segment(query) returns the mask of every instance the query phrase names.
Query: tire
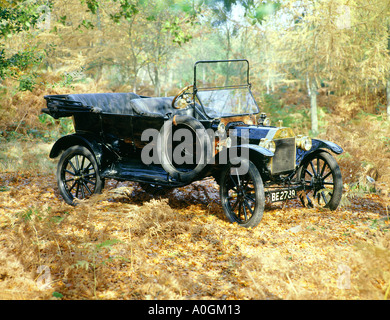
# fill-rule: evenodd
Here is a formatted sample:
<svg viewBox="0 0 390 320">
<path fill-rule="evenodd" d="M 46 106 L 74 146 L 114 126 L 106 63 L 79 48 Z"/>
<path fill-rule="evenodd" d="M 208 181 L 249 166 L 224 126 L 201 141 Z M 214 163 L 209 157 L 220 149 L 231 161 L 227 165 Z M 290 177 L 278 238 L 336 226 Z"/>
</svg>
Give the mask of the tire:
<svg viewBox="0 0 390 320">
<path fill-rule="evenodd" d="M 238 165 L 234 165 L 230 162 L 223 170 L 220 179 L 220 193 L 221 203 L 226 216 L 231 223 L 237 222 L 241 226 L 246 228 L 255 227 L 259 224 L 263 216 L 265 201 L 263 181 L 257 168 L 250 160 L 242 160 L 240 164 L 246 161 L 247 167 L 248 169 L 246 173 L 240 174 L 236 174 Z"/>
<path fill-rule="evenodd" d="M 336 210 L 341 201 L 343 185 L 340 168 L 333 156 L 326 152 L 322 151 L 309 156 L 303 160 L 301 167 L 298 170 L 297 177 L 304 185 L 306 190 L 300 193 L 300 199 L 304 207 L 318 207 L 327 208 L 331 210 Z"/>
<path fill-rule="evenodd" d="M 74 146 L 69 148 L 62 154 L 57 167 L 57 181 L 60 193 L 66 203 L 73 205 L 77 204 L 73 201 L 77 198 L 81 200 L 89 197 L 96 193 L 100 193 L 104 186 L 104 180 L 100 178 L 98 165 L 94 156 L 88 149 L 82 146 Z"/>
<path fill-rule="evenodd" d="M 174 118 L 165 122 L 159 133 L 157 144 L 157 148 L 160 162 L 165 171 L 173 178 L 181 182 L 189 182 L 196 178 L 199 174 L 206 166 L 211 156 L 211 142 L 207 132 L 203 125 L 199 121 L 192 117 L 188 116 L 175 116 Z M 184 142 L 175 142 L 173 138 L 174 134 L 178 129 L 184 129 L 191 133 L 192 137 L 192 144 L 183 146 Z M 178 164 L 175 160 L 175 154 L 181 145 L 181 153 L 189 154 L 189 163 L 182 163 Z"/>
</svg>

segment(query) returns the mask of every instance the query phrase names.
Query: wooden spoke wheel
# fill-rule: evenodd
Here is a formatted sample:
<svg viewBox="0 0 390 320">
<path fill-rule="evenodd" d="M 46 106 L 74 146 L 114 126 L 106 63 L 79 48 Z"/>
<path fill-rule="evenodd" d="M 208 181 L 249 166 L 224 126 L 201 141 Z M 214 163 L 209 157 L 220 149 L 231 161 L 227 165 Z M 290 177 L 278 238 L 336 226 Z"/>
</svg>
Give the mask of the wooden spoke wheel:
<svg viewBox="0 0 390 320">
<path fill-rule="evenodd" d="M 75 204 L 74 199 L 85 199 L 96 193 L 100 193 L 104 185 L 104 181 L 100 177 L 96 160 L 92 153 L 86 148 L 82 146 L 73 146 L 66 150 L 61 157 L 57 169 L 57 181 L 60 193 L 64 199 L 69 204 Z"/>
<path fill-rule="evenodd" d="M 342 194 L 342 177 L 340 169 L 335 159 L 328 152 L 320 152 L 312 155 L 305 159 L 298 171 L 297 177 L 305 185 L 305 191 L 301 192 L 300 199 L 303 205 L 307 207 L 319 207 L 328 208 L 331 210 L 335 210 L 338 206 L 341 200 Z"/>
<path fill-rule="evenodd" d="M 240 173 L 239 167 L 230 164 L 223 170 L 220 181 L 220 194 L 222 206 L 226 215 L 230 222 L 235 222 L 244 227 L 254 227 L 258 225 L 262 219 L 265 201 L 263 184 L 261 176 L 255 165 L 251 162 L 247 160 L 247 173 Z"/>
</svg>

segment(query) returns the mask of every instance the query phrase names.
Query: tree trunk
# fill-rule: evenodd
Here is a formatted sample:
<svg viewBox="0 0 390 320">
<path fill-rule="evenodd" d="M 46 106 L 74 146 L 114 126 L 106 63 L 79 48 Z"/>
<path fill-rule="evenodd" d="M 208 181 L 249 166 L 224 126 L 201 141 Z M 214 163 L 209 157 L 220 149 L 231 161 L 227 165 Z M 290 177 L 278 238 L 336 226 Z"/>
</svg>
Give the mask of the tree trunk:
<svg viewBox="0 0 390 320">
<path fill-rule="evenodd" d="M 160 95 L 160 86 L 159 71 L 157 66 L 155 65 L 154 64 L 152 74 L 149 73 L 150 76 L 154 87 L 154 95 L 157 97 L 161 96 Z"/>
<path fill-rule="evenodd" d="M 316 84 L 314 79 L 313 78 L 310 82 L 310 98 L 311 114 L 311 118 L 312 132 L 314 135 L 318 134 L 318 124 L 317 105 L 317 95 L 318 93 Z"/>
</svg>

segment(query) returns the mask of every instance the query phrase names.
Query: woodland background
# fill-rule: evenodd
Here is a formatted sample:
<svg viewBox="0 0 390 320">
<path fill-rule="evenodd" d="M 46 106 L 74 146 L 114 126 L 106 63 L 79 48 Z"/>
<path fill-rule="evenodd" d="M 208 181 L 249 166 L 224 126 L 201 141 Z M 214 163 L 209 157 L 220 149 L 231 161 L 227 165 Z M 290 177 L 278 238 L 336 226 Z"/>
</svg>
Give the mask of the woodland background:
<svg viewBox="0 0 390 320">
<path fill-rule="evenodd" d="M 270 1 L 248 0 L 36 0 L 0 1 L 0 298 L 15 299 L 284 299 L 381 299 L 390 297 L 389 203 L 390 180 L 390 0 L 300 0 Z M 276 123 L 279 119 L 299 133 L 332 141 L 343 147 L 344 153 L 337 158 L 343 174 L 344 194 L 341 208 L 335 212 L 303 209 L 298 203 L 269 205 L 262 222 L 256 230 L 243 230 L 227 223 L 220 208 L 216 186 L 210 181 L 183 188 L 162 197 L 148 194 L 134 184 L 108 183 L 104 195 L 76 208 L 67 206 L 59 199 L 54 176 L 56 162 L 48 159 L 48 151 L 56 139 L 73 131 L 71 119 L 55 120 L 39 111 L 45 106 L 44 94 L 103 92 L 135 92 L 142 95 L 171 96 L 193 81 L 193 64 L 199 60 L 248 58 L 253 93 L 261 109 Z M 352 285 L 346 289 L 339 286 L 338 280 L 347 273 Z"/>
</svg>

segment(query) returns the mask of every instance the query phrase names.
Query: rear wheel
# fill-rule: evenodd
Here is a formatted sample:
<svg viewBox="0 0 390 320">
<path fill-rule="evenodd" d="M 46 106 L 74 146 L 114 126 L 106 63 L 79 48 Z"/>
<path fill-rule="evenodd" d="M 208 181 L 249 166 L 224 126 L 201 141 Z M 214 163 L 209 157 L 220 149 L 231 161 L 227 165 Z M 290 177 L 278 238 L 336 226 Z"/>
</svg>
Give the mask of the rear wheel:
<svg viewBox="0 0 390 320">
<path fill-rule="evenodd" d="M 74 201 L 76 198 L 81 200 L 87 198 L 96 193 L 100 193 L 104 185 L 104 180 L 100 178 L 97 162 L 93 154 L 86 148 L 82 146 L 74 146 L 67 149 L 62 155 L 59 161 L 57 169 L 57 181 L 61 195 L 68 204 L 75 205 Z"/>
<path fill-rule="evenodd" d="M 230 164 L 223 170 L 220 181 L 220 194 L 222 206 L 226 215 L 230 222 L 237 222 L 240 226 L 247 227 L 254 227 L 259 224 L 263 216 L 265 200 L 263 183 L 260 173 L 254 164 L 250 161 L 246 160 L 247 169 L 246 172 L 240 172 L 239 165 L 234 165 Z"/>
<path fill-rule="evenodd" d="M 341 200 L 342 194 L 342 177 L 340 169 L 335 159 L 328 152 L 320 152 L 310 156 L 303 161 L 302 165 L 298 171 L 298 179 L 304 183 L 306 189 L 300 194 L 300 199 L 303 205 L 307 207 L 320 207 L 327 208 L 334 211 L 338 206 Z"/>
</svg>

